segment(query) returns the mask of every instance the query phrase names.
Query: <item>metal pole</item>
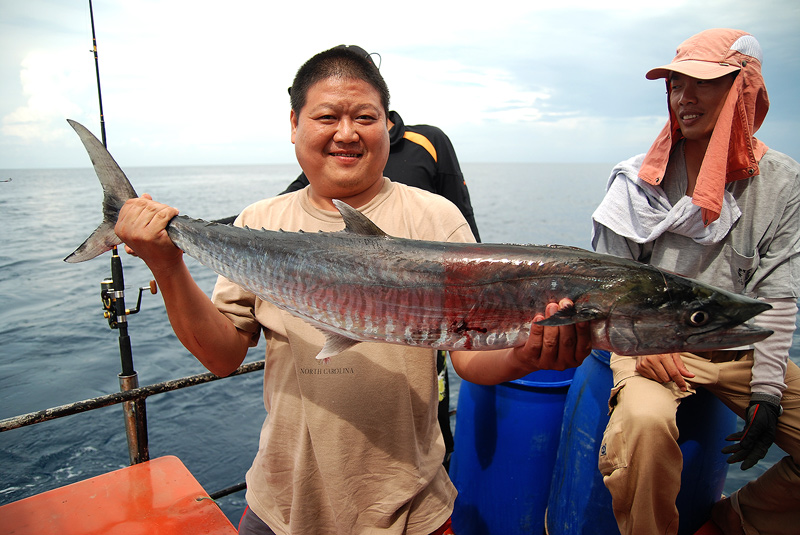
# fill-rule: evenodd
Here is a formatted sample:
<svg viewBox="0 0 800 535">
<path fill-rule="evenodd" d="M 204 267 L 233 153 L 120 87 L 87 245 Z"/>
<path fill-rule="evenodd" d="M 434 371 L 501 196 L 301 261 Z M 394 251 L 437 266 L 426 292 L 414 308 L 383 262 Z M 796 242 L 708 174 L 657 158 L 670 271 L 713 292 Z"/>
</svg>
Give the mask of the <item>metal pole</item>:
<svg viewBox="0 0 800 535">
<path fill-rule="evenodd" d="M 244 374 L 256 372 L 264 369 L 265 361 L 261 360 L 244 364 L 229 376 L 221 377 L 209 372 L 158 383 L 151 385 L 88 399 L 0 420 L 0 433 L 52 420 L 134 400 L 173 391 Z"/>
<path fill-rule="evenodd" d="M 149 450 L 146 415 L 146 405 L 144 399 L 138 399 L 131 401 L 127 401 L 123 403 L 124 416 L 130 463 L 132 465 L 140 463 L 149 460 Z M 139 387 L 137 374 L 130 376 L 125 376 L 120 373 L 119 378 L 120 388 L 121 392 L 133 390 Z"/>
</svg>

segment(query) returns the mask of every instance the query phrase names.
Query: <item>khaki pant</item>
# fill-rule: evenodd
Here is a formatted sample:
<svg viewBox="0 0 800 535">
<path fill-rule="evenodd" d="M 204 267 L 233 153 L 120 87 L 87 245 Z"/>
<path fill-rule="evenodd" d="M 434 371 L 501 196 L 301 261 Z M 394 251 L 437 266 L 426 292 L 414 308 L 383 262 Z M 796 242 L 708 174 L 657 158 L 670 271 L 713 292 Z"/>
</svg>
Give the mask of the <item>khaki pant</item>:
<svg viewBox="0 0 800 535">
<path fill-rule="evenodd" d="M 702 386 L 719 398 L 741 418 L 749 405 L 752 352 L 730 352 L 717 351 L 702 356 L 686 353 L 682 354 L 686 367 L 695 375 L 687 392 L 680 391 L 673 382 L 662 384 L 640 376 L 635 370 L 636 358 L 612 355 L 611 364 L 615 385 L 609 402 L 612 410 L 600 450 L 599 467 L 612 497 L 614 513 L 622 535 L 673 535 L 678 531 L 678 513 L 675 503 L 681 480 L 682 456 L 677 441 L 676 411 L 681 399 L 695 393 L 693 387 Z M 800 531 L 800 368 L 790 361 L 786 376 L 787 388 L 782 398 L 783 413 L 779 419 L 775 441 L 788 455 L 761 476 L 745 485 L 736 495 L 746 533 L 750 535 L 797 535 Z M 737 355 L 737 360 L 730 360 L 732 355 Z"/>
</svg>

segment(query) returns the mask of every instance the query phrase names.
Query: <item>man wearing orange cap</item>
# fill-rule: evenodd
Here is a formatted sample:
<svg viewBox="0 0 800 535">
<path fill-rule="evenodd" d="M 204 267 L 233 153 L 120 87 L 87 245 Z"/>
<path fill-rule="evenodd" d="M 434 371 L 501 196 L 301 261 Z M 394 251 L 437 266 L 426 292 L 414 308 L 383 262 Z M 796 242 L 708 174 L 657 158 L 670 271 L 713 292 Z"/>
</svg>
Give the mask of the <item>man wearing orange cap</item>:
<svg viewBox="0 0 800 535">
<path fill-rule="evenodd" d="M 687 353 L 628 357 L 612 355 L 611 365 L 615 383 L 610 396 L 611 417 L 603 438 L 599 466 L 612 497 L 615 516 L 622 534 L 677 534 L 679 522 L 675 500 L 680 489 L 681 453 L 677 443 L 676 409 L 681 399 L 694 394 L 697 387 L 707 388 L 746 421 L 743 431 L 727 437 L 733 443 L 722 450 L 747 470 L 764 457 L 773 441 L 789 454 L 762 475 L 714 507 L 713 519 L 726 534 L 797 534 L 800 529 L 800 370 L 788 357 L 794 331 L 800 285 L 800 164 L 752 137 L 765 118 L 769 103 L 761 71 L 761 48 L 755 37 L 739 30 L 715 29 L 699 33 L 681 44 L 672 63 L 647 72 L 647 79 L 666 78 L 670 119 L 648 152 L 619 164 L 612 173 L 604 200 L 593 215 L 593 245 L 597 251 L 640 261 L 768 302 L 773 308 L 755 318 L 758 325 L 775 331 L 769 338 L 750 347 L 694 354 Z"/>
</svg>

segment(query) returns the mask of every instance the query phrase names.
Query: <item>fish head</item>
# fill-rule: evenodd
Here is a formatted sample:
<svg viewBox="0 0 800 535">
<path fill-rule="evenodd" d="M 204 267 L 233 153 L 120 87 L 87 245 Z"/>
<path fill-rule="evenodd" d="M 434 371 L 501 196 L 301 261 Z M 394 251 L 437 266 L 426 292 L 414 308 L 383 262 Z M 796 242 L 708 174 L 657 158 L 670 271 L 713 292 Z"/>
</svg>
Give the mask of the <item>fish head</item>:
<svg viewBox="0 0 800 535">
<path fill-rule="evenodd" d="M 756 315 L 771 308 L 769 304 L 696 281 L 651 268 L 631 280 L 624 281 L 624 289 L 608 309 L 608 313 L 592 321 L 591 328 L 595 347 L 612 351 L 624 355 L 642 355 L 662 353 L 706 351 L 743 346 L 765 339 L 773 331 L 745 323 Z"/>
</svg>

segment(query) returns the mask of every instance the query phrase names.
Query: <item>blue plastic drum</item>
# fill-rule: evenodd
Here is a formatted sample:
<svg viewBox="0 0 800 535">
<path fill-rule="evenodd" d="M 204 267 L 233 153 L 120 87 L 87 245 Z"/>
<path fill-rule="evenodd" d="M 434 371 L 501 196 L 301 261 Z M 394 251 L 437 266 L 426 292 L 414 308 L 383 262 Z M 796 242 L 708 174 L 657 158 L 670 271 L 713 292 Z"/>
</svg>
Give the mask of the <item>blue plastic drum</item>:
<svg viewBox="0 0 800 535">
<path fill-rule="evenodd" d="M 450 467 L 450 475 L 459 493 L 453 513 L 453 530 L 460 535 L 515 534 L 542 534 L 544 529 L 544 517 L 558 444 L 565 400 L 575 369 L 562 372 L 538 371 L 518 380 L 495 386 L 476 385 L 465 381 L 461 384 L 457 409 L 455 432 L 455 446 Z"/>
<path fill-rule="evenodd" d="M 552 535 L 619 535 L 611 507 L 611 497 L 604 485 L 597 465 L 599 449 L 608 419 L 608 398 L 613 380 L 609 365 L 609 352 L 595 350 L 576 371 L 565 403 L 564 418 L 547 509 L 547 534 Z M 695 533 L 708 518 L 713 504 L 722 494 L 728 467 L 725 456 L 719 451 L 726 444 L 724 438 L 736 430 L 736 416 L 715 397 L 703 389 L 698 389 L 698 393 L 681 402 L 677 414 L 677 421 L 680 435 L 679 442 L 684 460 L 680 493 L 676 501 L 680 516 L 680 535 Z"/>
</svg>

